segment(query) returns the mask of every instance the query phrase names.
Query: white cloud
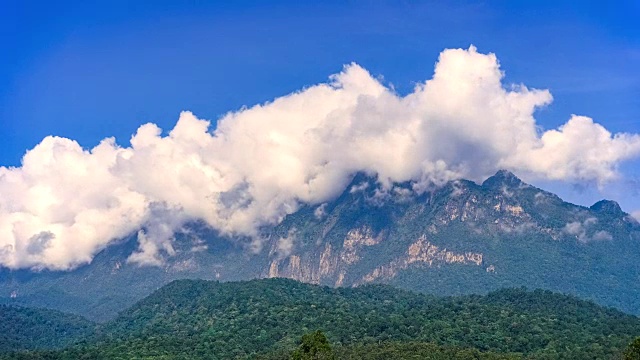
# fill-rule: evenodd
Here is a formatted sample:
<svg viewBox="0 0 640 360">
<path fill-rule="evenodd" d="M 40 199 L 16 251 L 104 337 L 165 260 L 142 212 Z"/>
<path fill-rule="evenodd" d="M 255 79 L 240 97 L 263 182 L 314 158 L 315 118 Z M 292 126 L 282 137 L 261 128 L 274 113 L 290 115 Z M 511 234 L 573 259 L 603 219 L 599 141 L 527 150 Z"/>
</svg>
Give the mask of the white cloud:
<svg viewBox="0 0 640 360">
<path fill-rule="evenodd" d="M 592 240 L 598 241 L 602 241 L 605 240 L 609 241 L 613 240 L 613 239 L 612 235 L 608 232 L 603 230 L 600 230 L 595 232 L 592 238 Z"/>
<path fill-rule="evenodd" d="M 137 237 L 139 245 L 138 250 L 130 255 L 127 261 L 141 265 L 158 266 L 164 264 L 164 259 L 163 254 L 171 256 L 175 255 L 175 251 L 172 244 L 174 232 L 182 226 L 186 220 L 180 208 L 170 209 L 164 204 L 155 202 L 150 204 L 147 218 L 144 222 L 145 229 L 138 231 Z"/>
<path fill-rule="evenodd" d="M 319 84 L 260 105 L 223 115 L 212 133 L 210 123 L 184 111 L 173 129 L 165 137 L 154 123 L 141 126 L 131 140 L 131 147 L 120 147 L 110 138 L 88 151 L 70 139 L 49 136 L 25 155 L 21 168 L 0 168 L 0 263 L 11 268 L 43 267 L 64 270 L 90 261 L 94 255 L 115 239 L 139 232 L 140 249 L 129 260 L 144 264 L 157 264 L 172 253 L 172 232 L 189 220 L 200 219 L 223 233 L 254 236 L 253 248 L 260 249 L 257 226 L 279 222 L 287 214 L 296 211 L 300 203 L 321 204 L 341 193 L 357 171 L 376 174 L 387 190 L 393 182 L 413 180 L 417 189 L 459 178 L 481 180 L 501 168 L 550 179 L 605 182 L 615 178 L 618 163 L 640 155 L 640 136 L 636 134 L 613 134 L 587 117 L 573 116 L 560 128 L 540 133 L 533 116 L 535 109 L 552 102 L 549 91 L 529 89 L 522 85 L 503 87 L 499 64 L 494 54 L 480 54 L 473 46 L 467 50 L 457 49 L 442 51 L 432 79 L 416 87 L 414 92 L 401 98 L 356 64 L 349 65 L 326 84 Z"/>
<path fill-rule="evenodd" d="M 365 181 L 362 182 L 362 183 L 354 185 L 350 188 L 349 193 L 353 194 L 359 192 L 361 192 L 367 189 L 369 185 L 369 183 Z"/>
<path fill-rule="evenodd" d="M 314 210 L 314 217 L 319 220 L 323 219 L 326 215 L 326 211 L 327 203 L 324 203 L 320 205 Z"/>
<path fill-rule="evenodd" d="M 272 253 L 276 253 L 277 257 L 281 259 L 289 256 L 292 252 L 294 248 L 295 243 L 297 234 L 296 235 L 297 230 L 294 228 L 290 229 L 286 237 L 280 237 L 277 241 L 275 245 L 275 249 L 273 249 Z"/>
<path fill-rule="evenodd" d="M 604 230 L 600 230 L 594 231 L 590 230 L 590 226 L 597 224 L 597 219 L 593 217 L 590 217 L 581 222 L 579 221 L 571 222 L 566 224 L 563 230 L 567 234 L 575 236 L 580 242 L 612 240 L 613 239 L 612 235 L 608 232 Z M 594 235 L 588 235 L 591 231 Z"/>
</svg>

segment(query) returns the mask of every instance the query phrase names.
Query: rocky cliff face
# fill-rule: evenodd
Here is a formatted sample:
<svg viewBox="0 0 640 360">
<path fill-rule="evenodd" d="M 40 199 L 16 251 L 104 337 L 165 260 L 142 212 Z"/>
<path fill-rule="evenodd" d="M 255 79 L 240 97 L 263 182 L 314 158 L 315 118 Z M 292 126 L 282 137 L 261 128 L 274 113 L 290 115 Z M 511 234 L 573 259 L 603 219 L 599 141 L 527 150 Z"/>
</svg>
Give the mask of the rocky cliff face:
<svg viewBox="0 0 640 360">
<path fill-rule="evenodd" d="M 600 201 L 589 208 L 566 203 L 557 196 L 527 184 L 509 172 L 501 171 L 481 184 L 460 179 L 423 193 L 415 191 L 410 183 L 396 184 L 387 188 L 380 187 L 374 178 L 359 174 L 340 197 L 328 203 L 304 207 L 273 228 L 262 229 L 266 245 L 257 254 L 245 250 L 240 240 L 224 238 L 196 223 L 187 233 L 178 235 L 175 246 L 176 254 L 161 268 L 140 267 L 127 263 L 126 258 L 135 248 L 135 243 L 123 242 L 121 246 L 108 248 L 89 265 L 68 273 L 39 273 L 1 271 L 0 300 L 76 311 L 84 314 L 102 312 L 106 317 L 171 280 L 182 278 L 203 278 L 223 281 L 263 277 L 285 277 L 316 284 L 347 287 L 376 282 L 384 282 L 411 289 L 444 295 L 489 291 L 497 288 L 526 286 L 571 293 L 631 312 L 640 313 L 640 225 L 612 201 Z"/>
<path fill-rule="evenodd" d="M 359 279 L 356 279 L 349 284 L 345 284 L 345 277 L 349 272 L 351 267 L 357 264 L 361 259 L 360 253 L 367 251 L 365 247 L 379 245 L 383 238 L 380 233 L 376 238 L 372 237 L 370 228 L 365 227 L 361 229 L 353 229 L 348 232 L 341 248 L 334 249 L 330 243 L 325 243 L 324 249 L 318 258 L 311 254 L 306 254 L 303 261 L 300 255 L 290 255 L 283 259 L 275 259 L 271 261 L 268 273 L 263 275 L 267 277 L 284 277 L 315 284 L 333 282 L 332 286 L 342 286 L 349 285 L 354 286 L 373 282 L 377 280 L 389 280 L 395 277 L 399 272 L 408 268 L 413 265 L 419 265 L 428 267 L 455 264 L 483 266 L 483 253 L 472 252 L 458 253 L 434 245 L 428 241 L 426 235 L 422 235 L 403 252 L 389 262 L 374 268 Z"/>
<path fill-rule="evenodd" d="M 640 311 L 640 303 L 632 299 L 631 289 L 639 290 L 640 268 L 634 258 L 640 254 L 640 225 L 611 201 L 602 201 L 589 208 L 566 203 L 557 196 L 525 183 L 509 172 L 501 171 L 480 185 L 469 181 L 455 181 L 433 191 L 418 193 L 412 191 L 411 184 L 399 184 L 384 190 L 377 186 L 374 179 L 363 176 L 356 177 L 347 191 L 334 202 L 306 208 L 290 216 L 272 232 L 271 239 L 280 239 L 287 234 L 294 234 L 288 254 L 271 251 L 260 277 L 286 277 L 302 281 L 333 286 L 354 286 L 374 282 L 383 282 L 436 293 L 453 294 L 486 290 L 502 286 L 531 286 L 571 292 L 636 312 Z M 623 294 L 625 301 L 613 300 L 612 293 Z M 272 240 L 271 247 L 276 249 L 278 241 Z"/>
</svg>

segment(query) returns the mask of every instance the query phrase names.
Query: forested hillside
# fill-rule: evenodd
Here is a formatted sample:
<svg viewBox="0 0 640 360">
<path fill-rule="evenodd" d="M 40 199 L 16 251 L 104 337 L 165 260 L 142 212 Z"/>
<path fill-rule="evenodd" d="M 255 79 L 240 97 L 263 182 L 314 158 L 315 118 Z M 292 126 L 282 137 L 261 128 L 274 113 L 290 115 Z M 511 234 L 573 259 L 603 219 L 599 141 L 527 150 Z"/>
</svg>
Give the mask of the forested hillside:
<svg viewBox="0 0 640 360">
<path fill-rule="evenodd" d="M 49 349 L 60 348 L 71 345 L 76 341 L 94 333 L 95 324 L 79 316 L 46 309 L 39 309 L 16 307 L 0 305 L 0 350 L 4 351 L 34 349 Z"/>
<path fill-rule="evenodd" d="M 81 346 L 47 354 L 48 358 L 218 358 L 223 359 L 261 356 L 285 356 L 295 349 L 302 334 L 322 329 L 336 349 L 347 358 L 357 358 L 358 354 L 429 352 L 430 346 L 444 346 L 441 352 L 466 351 L 551 359 L 604 359 L 617 357 L 640 332 L 640 318 L 572 297 L 539 290 L 509 289 L 497 291 L 485 296 L 466 296 L 439 298 L 379 285 L 337 289 L 306 284 L 286 279 L 269 279 L 229 283 L 187 280 L 176 281 L 160 289 L 102 327 Z M 39 358 L 43 353 L 14 355 L 18 358 Z"/>
</svg>

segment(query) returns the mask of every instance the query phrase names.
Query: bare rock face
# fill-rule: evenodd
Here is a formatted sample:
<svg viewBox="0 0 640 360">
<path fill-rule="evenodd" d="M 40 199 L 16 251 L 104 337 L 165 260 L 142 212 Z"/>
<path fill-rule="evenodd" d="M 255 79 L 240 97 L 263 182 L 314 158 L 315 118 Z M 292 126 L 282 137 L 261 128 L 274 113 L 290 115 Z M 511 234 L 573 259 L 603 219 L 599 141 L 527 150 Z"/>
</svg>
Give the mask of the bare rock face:
<svg viewBox="0 0 640 360">
<path fill-rule="evenodd" d="M 364 276 L 358 284 L 367 283 L 380 279 L 389 280 L 396 276 L 399 271 L 407 269 L 411 264 L 423 264 L 429 267 L 450 264 L 459 264 L 480 266 L 483 262 L 483 254 L 471 252 L 461 253 L 457 253 L 449 251 L 445 248 L 441 249 L 427 241 L 425 235 L 422 235 L 416 242 L 411 244 L 405 254 L 389 263 L 376 268 L 372 271 Z"/>
<path fill-rule="evenodd" d="M 363 248 L 378 245 L 383 240 L 383 234 L 381 233 L 374 236 L 373 231 L 367 226 L 362 227 L 349 230 L 341 244 L 335 247 L 328 242 L 324 243 L 324 247 L 319 256 L 315 256 L 315 253 L 299 255 L 290 255 L 283 259 L 272 259 L 270 263 L 268 277 L 284 277 L 306 282 L 317 284 L 325 281 L 333 281 L 335 286 L 342 286 L 344 279 L 349 267 L 357 263 L 360 259 L 359 253 Z"/>
<path fill-rule="evenodd" d="M 628 303 L 636 303 L 631 294 L 618 285 L 604 281 L 596 285 L 593 278 L 585 275 L 592 272 L 594 260 L 612 268 L 622 267 L 630 276 L 621 281 L 629 286 L 640 289 L 632 276 L 640 276 L 640 267 L 630 254 L 640 255 L 640 227 L 612 201 L 602 201 L 589 208 L 566 203 L 557 196 L 525 183 L 508 171 L 500 171 L 480 185 L 466 180 L 453 181 L 438 188 L 420 193 L 412 190 L 412 184 L 396 184 L 389 188 L 380 188 L 374 179 L 358 176 L 344 194 L 332 202 L 315 206 L 291 215 L 278 227 L 278 234 L 285 234 L 295 227 L 297 236 L 291 252 L 285 257 L 271 256 L 260 276 L 286 277 L 302 281 L 333 286 L 356 286 L 369 283 L 383 282 L 414 289 L 445 294 L 486 291 L 505 286 L 528 286 L 591 295 L 600 285 L 614 292 L 624 292 Z M 611 276 L 620 277 L 620 273 L 611 272 Z M 636 306 L 640 313 L 640 300 Z"/>
</svg>

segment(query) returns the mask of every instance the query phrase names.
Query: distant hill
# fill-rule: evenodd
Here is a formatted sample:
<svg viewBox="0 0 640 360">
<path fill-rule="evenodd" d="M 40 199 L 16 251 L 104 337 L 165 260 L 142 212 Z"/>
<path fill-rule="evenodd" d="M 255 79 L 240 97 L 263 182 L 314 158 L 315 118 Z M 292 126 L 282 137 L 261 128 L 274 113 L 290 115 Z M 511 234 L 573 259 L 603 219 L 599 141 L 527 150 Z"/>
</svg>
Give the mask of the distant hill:
<svg viewBox="0 0 640 360">
<path fill-rule="evenodd" d="M 374 177 L 358 173 L 342 195 L 327 203 L 303 207 L 276 226 L 263 228 L 261 235 L 264 245 L 258 253 L 246 249 L 250 239 L 224 237 L 200 223 L 193 223 L 175 237 L 176 254 L 167 258 L 162 267 L 141 267 L 127 262 L 127 258 L 137 247 L 135 239 L 129 238 L 105 249 L 90 264 L 69 272 L 59 272 L 0 269 L 0 303 L 53 308 L 76 313 L 100 321 L 111 319 L 119 312 L 172 280 L 185 278 L 231 281 L 273 277 L 286 277 L 310 283 L 341 287 L 375 283 L 381 283 L 437 295 L 483 294 L 500 288 L 526 286 L 570 294 L 640 315 L 640 224 L 625 212 L 614 201 L 603 200 L 588 208 L 565 202 L 555 195 L 525 183 L 510 172 L 500 171 L 480 184 L 461 179 L 428 189 L 416 189 L 417 184 L 403 183 L 382 187 Z"/>
<path fill-rule="evenodd" d="M 155 358 L 178 359 L 216 358 L 225 359 L 254 357 L 277 358 L 293 350 L 304 333 L 318 329 L 324 331 L 339 351 L 352 357 L 359 352 L 364 354 L 389 353 L 416 354 L 440 347 L 442 352 L 494 355 L 498 358 L 521 358 L 528 356 L 544 359 L 605 359 L 617 357 L 632 339 L 640 334 L 640 318 L 572 297 L 539 290 L 505 289 L 483 296 L 473 295 L 441 298 L 397 289 L 384 285 L 369 285 L 356 288 L 331 288 L 301 283 L 286 279 L 265 279 L 242 282 L 221 283 L 196 280 L 184 280 L 172 282 L 123 312 L 114 320 L 103 325 L 79 346 L 62 351 L 16 355 L 12 358 L 31 359 L 46 354 L 50 359 L 105 358 Z"/>
<path fill-rule="evenodd" d="M 79 316 L 46 309 L 35 309 L 0 305 L 0 350 L 4 352 L 17 350 L 38 349 L 56 349 L 66 347 L 93 334 L 95 329 L 95 324 Z"/>
</svg>

